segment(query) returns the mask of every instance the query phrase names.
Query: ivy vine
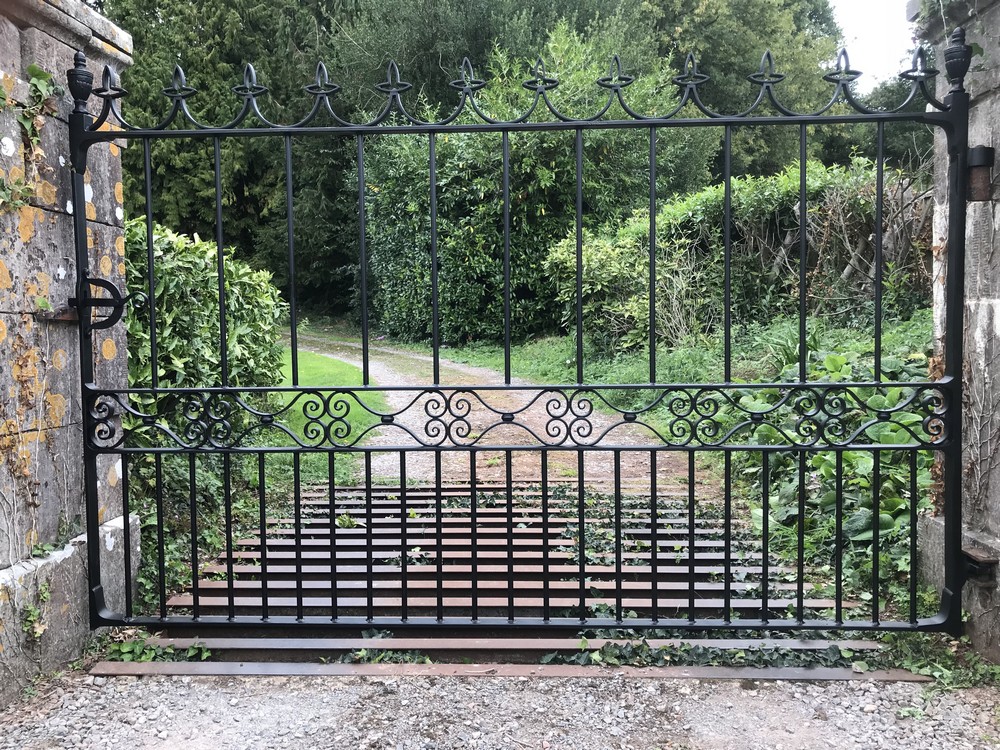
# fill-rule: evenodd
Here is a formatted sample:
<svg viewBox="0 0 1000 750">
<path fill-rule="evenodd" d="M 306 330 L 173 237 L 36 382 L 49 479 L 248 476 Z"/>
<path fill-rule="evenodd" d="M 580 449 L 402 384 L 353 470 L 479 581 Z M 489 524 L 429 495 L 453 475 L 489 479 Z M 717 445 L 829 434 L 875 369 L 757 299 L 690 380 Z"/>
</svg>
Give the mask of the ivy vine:
<svg viewBox="0 0 1000 750">
<path fill-rule="evenodd" d="M 63 88 L 54 82 L 52 74 L 33 63 L 25 69 L 28 76 L 28 94 L 24 103 L 18 103 L 10 96 L 0 99 L 0 112 L 13 109 L 24 147 L 24 175 L 12 178 L 8 174 L 0 178 L 0 211 L 19 209 L 27 203 L 34 194 L 39 168 L 44 160 L 45 154 L 41 146 L 41 135 L 46 116 L 56 112 L 56 98 L 62 94 Z"/>
</svg>

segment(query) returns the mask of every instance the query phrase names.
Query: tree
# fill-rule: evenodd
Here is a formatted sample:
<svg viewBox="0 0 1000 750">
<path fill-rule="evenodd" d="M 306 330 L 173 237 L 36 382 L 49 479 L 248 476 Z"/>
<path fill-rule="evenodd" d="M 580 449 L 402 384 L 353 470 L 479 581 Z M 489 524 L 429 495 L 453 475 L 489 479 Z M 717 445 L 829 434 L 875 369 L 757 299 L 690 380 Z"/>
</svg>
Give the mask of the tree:
<svg viewBox="0 0 1000 750">
<path fill-rule="evenodd" d="M 722 2 L 705 2 L 701 0 L 651 0 L 661 52 L 695 54 L 701 71 L 711 79 L 701 87 L 703 100 L 718 112 L 739 113 L 752 103 L 761 89 L 746 77 L 755 72 L 765 50 L 772 53 L 776 72 L 786 76 L 775 88 L 776 93 L 786 106 L 803 111 L 811 110 L 827 100 L 834 89 L 821 79 L 824 70 L 830 68 L 835 57 L 838 35 L 828 0 L 810 0 L 804 3 L 793 0 L 745 0 Z M 733 173 L 774 174 L 798 156 L 798 134 L 790 129 L 768 128 L 766 134 L 759 128 L 745 127 L 737 130 L 733 144 Z"/>
</svg>

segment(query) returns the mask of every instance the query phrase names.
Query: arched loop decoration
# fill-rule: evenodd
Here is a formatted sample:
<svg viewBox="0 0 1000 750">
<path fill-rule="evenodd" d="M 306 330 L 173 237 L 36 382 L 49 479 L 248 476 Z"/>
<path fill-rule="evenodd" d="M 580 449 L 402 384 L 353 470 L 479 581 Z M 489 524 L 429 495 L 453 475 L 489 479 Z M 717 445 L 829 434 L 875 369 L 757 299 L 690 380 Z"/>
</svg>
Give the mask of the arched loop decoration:
<svg viewBox="0 0 1000 750">
<path fill-rule="evenodd" d="M 309 94 L 318 97 L 331 97 L 338 93 L 342 88 L 338 85 L 330 80 L 328 71 L 326 66 L 321 60 L 317 65 L 314 82 L 305 86 L 304 91 Z"/>
<path fill-rule="evenodd" d="M 839 87 L 848 86 L 862 76 L 862 72 L 851 68 L 848 52 L 845 48 L 840 48 L 837 58 L 835 69 L 822 77 L 825 81 L 836 84 Z"/>
<path fill-rule="evenodd" d="M 244 69 L 243 82 L 232 89 L 235 94 L 241 98 L 248 99 L 253 99 L 268 92 L 268 88 L 258 84 L 257 79 L 256 71 L 253 65 L 248 63 Z"/>
<path fill-rule="evenodd" d="M 162 90 L 163 95 L 172 100 L 177 101 L 181 101 L 190 97 L 199 91 L 195 88 L 187 85 L 186 76 L 182 67 L 178 64 L 174 69 L 171 84 Z"/>
<path fill-rule="evenodd" d="M 559 77 L 549 72 L 542 57 L 537 57 L 521 86 L 535 95 L 522 113 L 500 120 L 485 112 L 475 95 L 489 87 L 488 81 L 477 76 L 472 63 L 466 56 L 458 66 L 458 76 L 447 85 L 460 94 L 455 109 L 437 121 L 422 120 L 407 111 L 400 96 L 414 87 L 403 78 L 396 61 L 387 62 L 385 79 L 372 87 L 388 99 L 380 112 L 366 122 L 352 122 L 335 113 L 329 100 L 342 91 L 322 61 L 317 63 L 313 80 L 302 89 L 314 99 L 311 110 L 296 122 L 284 124 L 267 119 L 258 108 L 258 99 L 268 93 L 268 87 L 259 81 L 255 67 L 249 63 L 244 66 L 241 81 L 230 89 L 241 104 L 237 115 L 223 124 L 200 123 L 188 109 L 187 100 L 199 91 L 188 83 L 186 73 L 179 64 L 175 66 L 169 84 L 161 90 L 171 107 L 160 123 L 140 128 L 123 117 L 118 103 L 129 96 L 112 68 L 105 69 L 100 86 L 91 92 L 103 102 L 100 115 L 86 128 L 91 134 L 110 122 L 125 131 L 154 131 L 172 129 L 181 121 L 197 130 L 232 130 L 241 128 L 251 115 L 266 128 L 290 129 L 314 126 L 317 116 L 323 110 L 336 127 L 367 128 L 404 125 L 418 127 L 468 127 L 469 120 L 496 126 L 512 126 L 527 123 L 536 114 L 565 124 L 592 123 L 607 118 L 616 100 L 627 118 L 637 122 L 669 120 L 679 115 L 688 105 L 709 118 L 748 118 L 767 115 L 760 108 L 767 101 L 782 115 L 790 117 L 813 117 L 829 113 L 840 101 L 859 114 L 881 114 L 856 98 L 851 86 L 863 73 L 852 67 L 846 49 L 839 50 L 833 69 L 821 77 L 836 87 L 830 101 L 813 112 L 795 112 L 776 98 L 775 89 L 786 77 L 778 71 L 773 52 L 765 50 L 757 69 L 746 78 L 760 88 L 748 107 L 734 113 L 717 112 L 702 101 L 699 87 L 710 81 L 693 53 L 686 54 L 680 73 L 670 79 L 680 91 L 666 111 L 655 115 L 642 114 L 629 104 L 627 93 L 637 78 L 626 73 L 622 56 L 612 55 L 607 74 L 594 80 L 595 87 L 609 92 L 608 98 L 587 115 L 569 116 L 559 111 L 548 95 L 559 86 Z M 899 74 L 913 85 L 907 100 L 884 114 L 900 113 L 918 97 L 937 110 L 948 111 L 948 106 L 934 98 L 930 85 L 939 72 L 928 66 L 926 49 L 916 49 L 910 69 Z M 962 73 L 962 66 L 953 61 L 954 77 Z M 81 96 L 90 96 L 80 85 Z M 954 59 L 963 57 L 956 51 Z"/>
<path fill-rule="evenodd" d="M 700 72 L 697 60 L 693 54 L 689 53 L 686 57 L 681 75 L 676 76 L 672 79 L 673 83 L 682 88 L 695 88 L 709 81 L 710 77 Z"/>
<path fill-rule="evenodd" d="M 928 67 L 928 63 L 926 50 L 922 47 L 918 47 L 914 52 L 911 63 L 911 68 L 898 74 L 900 78 L 914 82 L 924 82 L 931 81 L 939 75 L 939 70 Z"/>
</svg>

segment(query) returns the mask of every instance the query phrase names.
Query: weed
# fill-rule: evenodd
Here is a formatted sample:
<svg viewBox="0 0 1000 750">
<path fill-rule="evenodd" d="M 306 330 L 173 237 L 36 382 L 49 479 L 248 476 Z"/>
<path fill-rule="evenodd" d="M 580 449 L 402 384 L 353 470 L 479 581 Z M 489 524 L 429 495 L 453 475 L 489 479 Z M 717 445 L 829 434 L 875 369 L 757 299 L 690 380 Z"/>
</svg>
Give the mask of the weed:
<svg viewBox="0 0 1000 750">
<path fill-rule="evenodd" d="M 111 661 L 132 662 L 151 662 L 206 661 L 211 655 L 211 650 L 200 644 L 194 644 L 185 649 L 177 650 L 172 645 L 162 646 L 150 643 L 146 638 L 137 638 L 112 643 L 107 647 L 106 658 Z"/>
<path fill-rule="evenodd" d="M 46 630 L 48 626 L 43 617 L 43 606 L 50 601 L 51 595 L 50 584 L 47 580 L 40 586 L 36 600 L 37 604 L 30 603 L 23 605 L 21 629 L 29 638 L 38 639 Z"/>
</svg>

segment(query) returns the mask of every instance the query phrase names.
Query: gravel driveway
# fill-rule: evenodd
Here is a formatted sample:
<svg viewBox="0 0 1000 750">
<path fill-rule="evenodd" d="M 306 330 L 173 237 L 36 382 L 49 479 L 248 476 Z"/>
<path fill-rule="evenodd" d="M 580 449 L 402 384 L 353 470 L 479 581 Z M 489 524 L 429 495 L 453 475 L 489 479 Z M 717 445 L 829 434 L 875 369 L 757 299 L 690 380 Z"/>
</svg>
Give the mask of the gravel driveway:
<svg viewBox="0 0 1000 750">
<path fill-rule="evenodd" d="M 814 750 L 826 748 L 883 748 L 895 750 L 976 750 L 1000 746 L 1000 690 L 973 689 L 930 696 L 917 684 L 852 682 L 818 683 L 638 679 L 618 677 L 594 679 L 380 677 L 210 678 L 201 677 L 109 678 L 74 675 L 48 684 L 37 697 L 4 712 L 0 749 L 37 750 L 56 748 L 127 748 L 211 750 L 267 749 L 490 750 L 603 750 L 688 748 L 692 750 Z"/>
</svg>

